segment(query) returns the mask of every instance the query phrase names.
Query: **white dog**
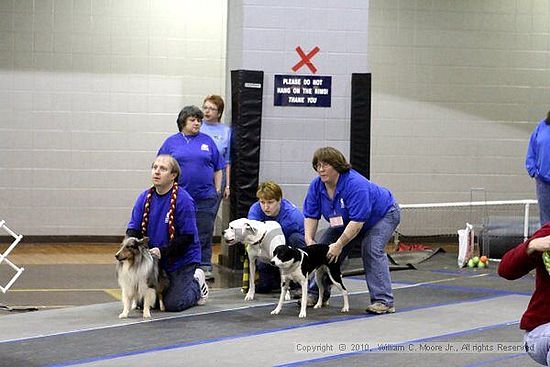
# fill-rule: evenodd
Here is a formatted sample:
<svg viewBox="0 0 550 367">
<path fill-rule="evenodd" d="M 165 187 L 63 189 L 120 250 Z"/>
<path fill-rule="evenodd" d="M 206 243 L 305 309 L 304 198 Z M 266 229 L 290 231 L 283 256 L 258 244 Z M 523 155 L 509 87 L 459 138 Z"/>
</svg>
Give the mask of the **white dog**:
<svg viewBox="0 0 550 367">
<path fill-rule="evenodd" d="M 255 293 L 255 285 L 256 259 L 269 264 L 273 256 L 273 250 L 280 245 L 285 245 L 285 238 L 281 228 L 280 224 L 275 221 L 270 221 L 262 222 L 245 218 L 240 218 L 229 223 L 229 228 L 223 231 L 223 237 L 228 245 L 232 245 L 238 243 L 243 243 L 247 251 L 249 260 L 249 288 L 245 298 L 246 302 L 254 299 Z M 290 294 L 287 298 L 290 299 Z"/>
</svg>

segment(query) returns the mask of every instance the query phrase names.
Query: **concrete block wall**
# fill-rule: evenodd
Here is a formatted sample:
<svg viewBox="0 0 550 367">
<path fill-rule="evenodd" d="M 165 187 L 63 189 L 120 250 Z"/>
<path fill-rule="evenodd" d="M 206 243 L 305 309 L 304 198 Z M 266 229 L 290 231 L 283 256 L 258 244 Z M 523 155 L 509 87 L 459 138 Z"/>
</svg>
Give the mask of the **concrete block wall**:
<svg viewBox="0 0 550 367">
<path fill-rule="evenodd" d="M 402 204 L 469 201 L 471 188 L 485 188 L 489 200 L 530 199 L 535 198 L 535 187 L 524 168 L 525 155 L 530 134 L 537 122 L 544 118 L 550 107 L 550 2 L 537 0 L 469 1 L 401 1 L 371 0 L 369 12 L 369 67 L 373 75 L 372 156 L 372 179 L 391 188 Z M 484 200 L 480 192 L 474 192 L 474 200 Z"/>
<path fill-rule="evenodd" d="M 182 104 L 200 104 L 205 93 L 228 94 L 225 71 L 241 68 L 265 71 L 260 179 L 277 179 L 288 198 L 300 206 L 308 183 L 315 175 L 309 163 L 314 149 L 331 144 L 349 154 L 349 112 L 350 76 L 352 72 L 373 72 L 372 180 L 390 188 L 402 204 L 469 200 L 471 187 L 486 187 L 490 200 L 534 198 L 534 185 L 524 172 L 523 163 L 529 133 L 550 108 L 549 2 L 537 0 L 423 1 L 386 0 L 300 1 L 209 0 L 205 1 L 133 0 L 0 0 L 0 218 L 25 235 L 122 235 L 135 195 L 149 184 L 148 167 L 164 137 L 176 131 L 175 118 Z M 333 76 L 332 108 L 273 107 L 273 74 L 292 74 L 292 66 L 298 62 L 297 45 L 307 52 L 317 45 L 321 51 L 312 59 L 320 75 Z M 297 74 L 311 74 L 303 67 Z"/>
<path fill-rule="evenodd" d="M 226 0 L 191 1 L 145 0 L 0 0 L 0 219 L 4 219 L 11 228 L 25 235 L 123 235 L 135 197 L 150 184 L 150 165 L 163 139 L 177 131 L 176 118 L 181 107 L 188 104 L 201 105 L 204 96 L 211 93 L 223 94 L 225 89 Z"/>
</svg>

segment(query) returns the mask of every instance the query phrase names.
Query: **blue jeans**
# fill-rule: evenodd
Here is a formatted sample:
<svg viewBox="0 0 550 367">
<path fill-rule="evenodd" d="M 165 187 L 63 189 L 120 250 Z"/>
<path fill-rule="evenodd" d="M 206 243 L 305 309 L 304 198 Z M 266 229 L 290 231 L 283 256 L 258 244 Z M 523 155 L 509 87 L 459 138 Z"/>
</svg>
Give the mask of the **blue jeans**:
<svg viewBox="0 0 550 367">
<path fill-rule="evenodd" d="M 371 303 L 379 302 L 392 307 L 394 303 L 388 260 L 385 252 L 385 248 L 400 221 L 400 209 L 396 202 L 388 211 L 382 219 L 366 232 L 362 232 L 343 248 L 338 260 L 340 266 L 343 261 L 347 257 L 354 246 L 360 243 L 361 247 L 361 253 L 365 274 L 365 278 L 369 291 Z M 328 228 L 321 238 L 319 242 L 329 244 L 335 242 L 343 232 L 344 228 Z M 325 286 L 325 293 L 322 298 L 327 300 L 330 296 L 330 288 L 331 282 L 325 274 L 322 281 Z M 318 289 L 313 278 L 309 286 L 309 293 L 318 298 Z"/>
<path fill-rule="evenodd" d="M 526 332 L 524 336 L 524 340 L 526 351 L 532 359 L 541 364 L 546 366 L 550 365 L 550 322 L 545 324 L 541 325 L 529 332 Z"/>
<path fill-rule="evenodd" d="M 261 293 L 268 293 L 274 290 L 279 290 L 281 285 L 280 271 L 277 267 L 270 264 L 257 261 L 257 271 L 259 275 L 259 280 L 256 284 L 256 292 Z M 286 244 L 292 247 L 299 248 L 305 248 L 305 242 L 304 235 L 296 232 L 291 234 L 287 240 L 286 238 Z"/>
<path fill-rule="evenodd" d="M 212 258 L 212 240 L 214 224 L 215 221 L 218 202 L 218 195 L 210 198 L 195 200 L 196 210 L 196 221 L 201 249 L 201 261 L 200 265 L 203 269 L 211 271 L 212 267 L 211 256 Z"/>
<path fill-rule="evenodd" d="M 194 279 L 194 273 L 196 268 L 196 264 L 190 264 L 172 272 L 167 272 L 167 275 L 170 281 L 170 285 L 164 294 L 164 303 L 167 311 L 174 312 L 180 312 L 197 304 L 201 294 L 198 282 Z"/>
<path fill-rule="evenodd" d="M 550 184 L 537 178 L 536 181 L 536 189 L 539 207 L 540 219 L 540 226 L 544 225 L 546 222 L 550 221 Z"/>
</svg>

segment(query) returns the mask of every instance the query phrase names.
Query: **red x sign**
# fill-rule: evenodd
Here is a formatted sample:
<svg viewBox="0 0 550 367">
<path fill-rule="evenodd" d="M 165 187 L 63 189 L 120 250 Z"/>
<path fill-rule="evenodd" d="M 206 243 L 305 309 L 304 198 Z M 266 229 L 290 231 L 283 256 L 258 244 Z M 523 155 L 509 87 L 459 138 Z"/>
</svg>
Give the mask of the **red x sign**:
<svg viewBox="0 0 550 367">
<path fill-rule="evenodd" d="M 306 55 L 303 51 L 299 45 L 296 49 L 296 50 L 301 59 L 297 64 L 292 67 L 292 70 L 296 72 L 297 71 L 304 65 L 306 65 L 311 71 L 314 75 L 317 71 L 316 67 L 313 64 L 310 60 L 320 49 L 317 46 L 314 48 Z"/>
</svg>

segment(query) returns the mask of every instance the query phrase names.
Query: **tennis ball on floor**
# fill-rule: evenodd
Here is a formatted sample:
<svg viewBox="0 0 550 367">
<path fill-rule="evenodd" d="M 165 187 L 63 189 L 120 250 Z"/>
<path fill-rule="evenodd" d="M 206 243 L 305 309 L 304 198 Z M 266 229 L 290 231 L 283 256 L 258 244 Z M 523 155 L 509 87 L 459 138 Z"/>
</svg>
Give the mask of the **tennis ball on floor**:
<svg viewBox="0 0 550 367">
<path fill-rule="evenodd" d="M 473 259 L 470 259 L 467 264 L 467 265 L 469 268 L 473 268 L 477 265 L 476 264 Z"/>
<path fill-rule="evenodd" d="M 481 261 L 477 264 L 478 268 L 483 268 L 487 267 L 487 264 L 484 262 Z"/>
<path fill-rule="evenodd" d="M 480 257 L 476 256 L 472 258 L 472 259 L 474 263 L 475 264 L 477 265 L 478 264 L 480 259 L 478 258 Z"/>
</svg>

